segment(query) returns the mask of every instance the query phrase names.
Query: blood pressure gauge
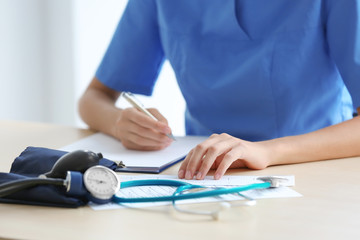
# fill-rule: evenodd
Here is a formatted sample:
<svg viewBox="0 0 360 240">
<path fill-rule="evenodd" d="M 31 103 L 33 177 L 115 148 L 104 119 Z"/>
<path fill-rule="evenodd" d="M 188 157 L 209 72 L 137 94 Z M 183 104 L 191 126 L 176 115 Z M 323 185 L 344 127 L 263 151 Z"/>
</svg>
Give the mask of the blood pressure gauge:
<svg viewBox="0 0 360 240">
<path fill-rule="evenodd" d="M 112 198 L 114 194 L 118 192 L 120 188 L 120 181 L 118 177 L 114 171 L 105 167 L 100 165 L 96 165 L 86 170 L 83 177 L 84 184 L 88 192 L 92 195 L 90 196 L 98 200 L 94 202 L 104 201 L 104 202 L 108 201 Z"/>
</svg>

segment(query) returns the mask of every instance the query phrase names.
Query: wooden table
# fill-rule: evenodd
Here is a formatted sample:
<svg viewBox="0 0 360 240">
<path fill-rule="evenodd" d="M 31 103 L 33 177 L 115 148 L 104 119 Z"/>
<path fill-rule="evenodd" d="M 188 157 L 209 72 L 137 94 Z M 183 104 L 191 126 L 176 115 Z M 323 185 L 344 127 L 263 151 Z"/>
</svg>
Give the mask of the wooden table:
<svg viewBox="0 0 360 240">
<path fill-rule="evenodd" d="M 360 158 L 343 159 L 301 164 L 270 167 L 262 171 L 240 170 L 232 170 L 227 174 L 238 175 L 295 175 L 296 181 L 295 190 L 304 196 L 297 198 L 267 199 L 259 200 L 256 206 L 250 207 L 237 207 L 223 213 L 219 221 L 213 221 L 206 217 L 177 214 L 172 211 L 170 206 L 157 207 L 144 209 L 124 209 L 96 211 L 86 206 L 76 209 L 69 209 L 7 204 L 0 204 L 0 238 L 7 239 L 360 239 Z M 94 133 L 88 130 L 69 127 L 39 123 L 0 121 L 0 142 L 1 146 L 0 161 L 0 171 L 8 172 L 13 159 L 18 155 L 28 146 L 59 148 Z M 178 164 L 163 172 L 165 174 L 177 174 Z"/>
</svg>

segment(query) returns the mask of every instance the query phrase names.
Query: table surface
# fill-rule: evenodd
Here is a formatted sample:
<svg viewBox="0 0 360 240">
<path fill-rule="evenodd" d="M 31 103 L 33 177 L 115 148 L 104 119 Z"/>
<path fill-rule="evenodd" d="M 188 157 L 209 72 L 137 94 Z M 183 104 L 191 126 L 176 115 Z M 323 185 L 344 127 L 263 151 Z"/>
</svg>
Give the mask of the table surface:
<svg viewBox="0 0 360 240">
<path fill-rule="evenodd" d="M 219 239 L 275 239 L 360 239 L 360 157 L 292 165 L 274 166 L 260 171 L 246 170 L 231 170 L 226 174 L 235 175 L 295 175 L 296 185 L 292 188 L 304 196 L 293 198 L 269 199 L 258 200 L 256 206 L 232 208 L 221 214 L 219 221 L 212 221 L 209 217 L 177 214 L 172 211 L 170 206 L 166 206 L 141 209 L 123 209 L 96 211 L 87 206 L 74 209 L 58 208 L 9 204 L 0 204 L 0 238 L 5 239 L 144 239 Z M 13 159 L 17 156 L 28 146 L 46 147 L 57 149 L 94 133 L 89 130 L 71 127 L 39 123 L 7 121 L 0 120 L 0 143 L 1 149 L 0 172 L 8 172 Z M 163 174 L 176 174 L 179 164 L 163 171 Z"/>
</svg>

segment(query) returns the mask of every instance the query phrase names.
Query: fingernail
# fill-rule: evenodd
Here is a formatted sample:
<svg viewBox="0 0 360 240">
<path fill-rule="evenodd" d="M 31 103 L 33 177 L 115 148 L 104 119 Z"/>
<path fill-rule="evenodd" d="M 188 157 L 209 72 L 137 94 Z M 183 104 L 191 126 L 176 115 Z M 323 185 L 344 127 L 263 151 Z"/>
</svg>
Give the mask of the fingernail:
<svg viewBox="0 0 360 240">
<path fill-rule="evenodd" d="M 184 170 L 179 170 L 178 175 L 178 177 L 182 179 L 183 177 L 184 179 Z"/>
<path fill-rule="evenodd" d="M 202 179 L 202 173 L 200 172 L 199 171 L 196 177 L 198 180 Z"/>
<path fill-rule="evenodd" d="M 221 176 L 220 175 L 219 173 L 216 173 L 214 177 L 215 180 L 219 180 Z"/>
<path fill-rule="evenodd" d="M 192 178 L 191 173 L 189 170 L 187 170 L 185 175 L 185 179 L 190 180 Z"/>
<path fill-rule="evenodd" d="M 163 133 L 166 134 L 171 134 L 171 129 L 168 127 L 167 127 L 163 129 Z"/>
</svg>

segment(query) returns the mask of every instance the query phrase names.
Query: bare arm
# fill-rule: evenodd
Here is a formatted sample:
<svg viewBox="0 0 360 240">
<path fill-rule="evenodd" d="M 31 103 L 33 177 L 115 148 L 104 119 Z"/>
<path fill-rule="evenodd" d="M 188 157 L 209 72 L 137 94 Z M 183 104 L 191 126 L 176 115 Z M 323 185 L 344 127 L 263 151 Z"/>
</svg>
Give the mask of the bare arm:
<svg viewBox="0 0 360 240">
<path fill-rule="evenodd" d="M 253 169 L 262 169 L 272 165 L 289 164 L 315 161 L 356 156 L 360 156 L 360 115 L 350 120 L 306 134 L 286 137 L 260 142 L 250 142 L 239 139 L 226 134 L 214 134 L 208 139 L 191 150 L 180 167 L 178 174 L 180 178 L 192 179 L 194 176 L 198 179 L 203 179 L 210 169 L 216 169 L 214 178 L 218 179 L 222 177 L 228 168 L 232 168 L 247 167 Z M 357 111 L 360 112 L 360 107 Z"/>
<path fill-rule="evenodd" d="M 156 150 L 164 148 L 170 144 L 171 142 L 167 136 L 171 131 L 165 118 L 155 109 L 148 109 L 159 121 L 155 121 L 149 117 L 134 108 L 122 109 L 116 107 L 115 104 L 120 95 L 120 93 L 109 88 L 102 84 L 98 79 L 94 78 L 79 101 L 79 112 L 82 119 L 93 129 L 103 132 L 121 140 L 124 146 L 131 149 L 144 150 Z"/>
<path fill-rule="evenodd" d="M 270 144 L 275 146 L 277 148 L 276 152 L 279 153 L 274 158 L 270 165 L 291 163 L 295 163 L 331 159 L 356 156 L 360 156 L 360 118 L 359 116 L 347 121 L 312 132 L 307 134 L 276 139 Z M 358 108 L 358 112 L 360 112 L 360 108 Z"/>
<path fill-rule="evenodd" d="M 95 78 L 92 81 L 79 101 L 79 112 L 82 119 L 92 128 L 113 136 L 116 134 L 114 129 L 117 117 L 121 110 L 116 108 L 115 104 L 117 100 L 120 95 L 120 93 L 106 87 L 102 84 Z"/>
</svg>

